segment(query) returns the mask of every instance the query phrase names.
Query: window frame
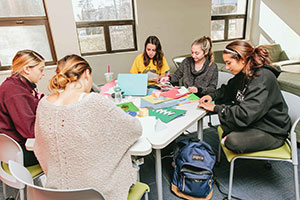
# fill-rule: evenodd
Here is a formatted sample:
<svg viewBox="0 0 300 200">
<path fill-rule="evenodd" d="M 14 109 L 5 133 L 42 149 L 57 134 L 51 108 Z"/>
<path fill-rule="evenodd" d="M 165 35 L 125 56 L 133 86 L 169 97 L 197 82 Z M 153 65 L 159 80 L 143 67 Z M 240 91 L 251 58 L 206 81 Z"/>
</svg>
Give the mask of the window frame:
<svg viewBox="0 0 300 200">
<path fill-rule="evenodd" d="M 134 0 L 131 0 L 132 4 L 132 18 L 134 19 L 119 20 L 115 20 L 95 21 L 88 21 L 76 22 L 76 28 L 78 43 L 80 48 L 80 52 L 82 56 L 96 55 L 103 54 L 110 54 L 124 52 L 136 51 L 137 49 L 136 25 L 135 8 Z M 104 39 L 105 43 L 106 51 L 99 51 L 83 53 L 81 52 L 80 39 L 77 29 L 82 28 L 90 28 L 93 27 L 102 27 L 104 30 Z M 123 26 L 125 25 L 131 25 L 132 27 L 133 39 L 133 43 L 134 47 L 125 49 L 112 50 L 112 45 L 109 28 L 112 26 Z"/>
<path fill-rule="evenodd" d="M 45 30 L 46 30 L 49 46 L 51 53 L 52 59 L 51 61 L 47 61 L 46 60 L 45 65 L 53 65 L 57 63 L 57 58 L 54 44 L 50 27 L 48 17 L 47 10 L 45 4 L 45 0 L 43 0 L 43 7 L 45 12 L 45 16 L 41 16 L 27 17 L 29 16 L 23 17 L 0 17 L 0 27 L 5 26 L 28 26 L 41 25 L 45 26 Z M 10 69 L 10 66 L 0 66 L 0 71 Z"/>
<path fill-rule="evenodd" d="M 222 42 L 231 41 L 239 39 L 245 39 L 246 37 L 247 20 L 248 16 L 248 8 L 249 0 L 246 0 L 245 10 L 245 14 L 224 14 L 212 15 L 211 18 L 211 22 L 213 21 L 220 20 L 224 20 L 224 39 L 218 40 L 212 40 L 212 42 Z M 228 38 L 229 32 L 229 20 L 233 20 L 231 19 L 243 19 L 244 21 L 243 28 L 243 32 L 242 37 L 230 38 L 230 39 Z"/>
</svg>

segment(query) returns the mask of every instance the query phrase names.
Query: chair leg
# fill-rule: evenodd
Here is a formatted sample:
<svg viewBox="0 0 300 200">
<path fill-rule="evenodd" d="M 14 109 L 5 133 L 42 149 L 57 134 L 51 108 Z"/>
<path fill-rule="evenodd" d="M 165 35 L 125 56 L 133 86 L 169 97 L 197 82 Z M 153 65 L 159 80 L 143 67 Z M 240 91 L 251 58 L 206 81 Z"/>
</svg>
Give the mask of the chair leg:
<svg viewBox="0 0 300 200">
<path fill-rule="evenodd" d="M 25 200 L 25 192 L 24 187 L 23 189 L 19 189 L 19 199 L 21 200 Z"/>
<path fill-rule="evenodd" d="M 231 200 L 232 190 L 233 179 L 234 167 L 234 160 L 232 160 L 230 164 L 230 168 L 229 183 L 229 187 L 228 196 L 228 200 Z"/>
<path fill-rule="evenodd" d="M 145 195 L 145 200 L 149 200 L 148 196 L 148 192 L 146 192 Z"/>
<path fill-rule="evenodd" d="M 222 147 L 221 149 L 221 144 L 219 141 L 218 149 L 217 162 L 218 163 L 220 164 L 221 160 L 221 151 Z"/>
<path fill-rule="evenodd" d="M 294 165 L 294 178 L 295 186 L 296 200 L 299 200 L 299 189 L 298 174 L 298 165 Z"/>
<path fill-rule="evenodd" d="M 8 198 L 6 196 L 6 187 L 4 183 L 2 181 L 2 189 L 3 187 L 2 191 L 3 189 L 3 193 L 4 199 Z"/>
</svg>

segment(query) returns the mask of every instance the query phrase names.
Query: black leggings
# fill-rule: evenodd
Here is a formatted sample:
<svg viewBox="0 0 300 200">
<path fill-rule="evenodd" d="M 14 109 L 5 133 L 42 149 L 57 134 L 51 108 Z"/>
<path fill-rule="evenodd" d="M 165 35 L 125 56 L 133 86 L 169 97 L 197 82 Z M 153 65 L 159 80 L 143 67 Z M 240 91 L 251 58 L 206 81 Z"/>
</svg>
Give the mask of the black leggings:
<svg viewBox="0 0 300 200">
<path fill-rule="evenodd" d="M 269 150 L 277 148 L 283 145 L 285 141 L 284 139 L 278 138 L 268 133 L 258 129 L 246 129 L 248 130 L 240 131 L 233 131 L 228 134 L 226 139 L 225 142 L 225 146 L 232 151 L 239 154 L 243 153 L 247 153 L 265 150 Z"/>
<path fill-rule="evenodd" d="M 23 151 L 23 155 L 24 165 L 26 167 L 34 165 L 39 164 L 37 158 L 36 159 L 35 155 L 33 151 L 30 151 L 26 150 L 26 149 L 25 145 L 20 145 Z"/>
</svg>

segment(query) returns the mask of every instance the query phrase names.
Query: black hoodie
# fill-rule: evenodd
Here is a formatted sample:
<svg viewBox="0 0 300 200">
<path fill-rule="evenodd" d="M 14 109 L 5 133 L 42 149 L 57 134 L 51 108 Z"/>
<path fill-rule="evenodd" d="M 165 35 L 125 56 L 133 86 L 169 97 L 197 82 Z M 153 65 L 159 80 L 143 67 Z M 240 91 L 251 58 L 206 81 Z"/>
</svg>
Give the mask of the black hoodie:
<svg viewBox="0 0 300 200">
<path fill-rule="evenodd" d="M 260 68 L 256 69 L 253 77 L 247 78 L 244 73 L 240 73 L 228 81 L 228 85 L 222 85 L 219 89 L 214 92 L 209 94 L 216 103 L 214 110 L 218 114 L 221 126 L 224 132 L 223 137 L 232 131 L 240 131 L 246 128 L 256 128 L 282 138 L 286 138 L 291 127 L 291 121 L 288 115 L 288 107 L 282 95 L 277 81 L 280 71 L 270 66 L 265 65 Z"/>
</svg>

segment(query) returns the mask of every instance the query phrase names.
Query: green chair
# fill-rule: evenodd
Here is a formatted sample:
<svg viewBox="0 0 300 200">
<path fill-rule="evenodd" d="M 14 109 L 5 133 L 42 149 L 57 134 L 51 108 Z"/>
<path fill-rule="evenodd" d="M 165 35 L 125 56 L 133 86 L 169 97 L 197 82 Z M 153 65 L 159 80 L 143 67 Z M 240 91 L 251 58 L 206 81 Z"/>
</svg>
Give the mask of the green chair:
<svg viewBox="0 0 300 200">
<path fill-rule="evenodd" d="M 24 189 L 26 185 L 27 191 L 27 200 L 84 200 L 105 200 L 105 199 L 101 192 L 97 191 L 97 190 L 92 188 L 70 189 L 63 190 L 59 189 L 47 188 L 34 185 L 33 180 L 29 172 L 25 167 L 14 161 L 10 160 L 9 161 L 9 168 L 13 176 L 21 183 Z"/>
<path fill-rule="evenodd" d="M 35 185 L 34 185 L 32 177 L 28 170 L 23 166 L 19 163 L 11 160 L 9 160 L 9 168 L 11 172 L 13 177 L 20 182 L 23 189 L 27 186 L 27 200 L 53 200 L 51 199 L 59 200 L 63 200 L 67 199 L 78 200 L 84 199 L 89 200 L 105 200 L 104 195 L 99 191 L 93 188 L 69 189 L 59 189 L 47 188 Z M 138 182 L 129 190 L 128 200 L 140 200 L 145 193 L 145 200 L 148 200 L 148 193 L 150 189 L 148 185 L 140 182 Z"/>
<path fill-rule="evenodd" d="M 285 66 L 290 65 L 300 64 L 300 60 L 290 60 L 288 56 L 284 50 L 282 49 L 280 44 L 270 44 L 268 45 L 263 45 L 263 47 L 264 47 L 269 51 L 269 55 L 272 61 L 272 64 L 277 66 L 281 67 Z"/>
<path fill-rule="evenodd" d="M 150 189 L 148 185 L 144 183 L 139 182 L 135 182 L 137 183 L 131 188 L 130 189 L 129 193 L 128 198 L 127 200 L 140 200 L 143 196 L 145 193 L 145 200 L 148 200 L 148 192 L 150 192 Z"/>
<path fill-rule="evenodd" d="M 9 160 L 12 160 L 17 162 L 21 165 L 23 165 L 23 151 L 19 144 L 14 140 L 10 137 L 4 134 L 0 134 L 0 160 L 1 164 L 0 169 L 0 180 L 2 181 L 3 191 L 4 196 L 6 199 L 6 189 L 5 185 L 7 185 L 14 188 L 19 189 L 20 200 L 24 200 L 25 198 L 24 188 L 20 182 L 12 176 L 8 168 L 7 164 Z M 26 168 L 30 171 L 31 176 L 36 178 L 39 175 L 43 172 L 40 166 L 41 165 L 34 165 Z"/>
<path fill-rule="evenodd" d="M 280 161 L 284 161 L 292 163 L 294 167 L 294 178 L 296 199 L 299 200 L 299 194 L 298 171 L 298 165 L 297 144 L 295 130 L 295 128 L 300 119 L 300 97 L 290 93 L 282 91 L 285 100 L 288 105 L 289 109 L 289 115 L 292 121 L 292 127 L 290 131 L 290 139 L 287 139 L 284 145 L 276 149 L 242 154 L 237 154 L 233 152 L 228 149 L 220 142 L 218 157 L 218 161 L 220 161 L 221 147 L 230 165 L 229 186 L 228 199 L 231 199 L 232 191 L 233 178 L 234 168 L 234 161 L 237 159 L 252 159 L 263 160 Z M 221 142 L 223 131 L 219 125 L 218 129 L 219 139 Z"/>
</svg>

